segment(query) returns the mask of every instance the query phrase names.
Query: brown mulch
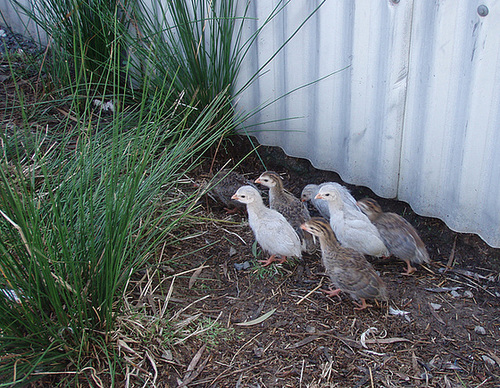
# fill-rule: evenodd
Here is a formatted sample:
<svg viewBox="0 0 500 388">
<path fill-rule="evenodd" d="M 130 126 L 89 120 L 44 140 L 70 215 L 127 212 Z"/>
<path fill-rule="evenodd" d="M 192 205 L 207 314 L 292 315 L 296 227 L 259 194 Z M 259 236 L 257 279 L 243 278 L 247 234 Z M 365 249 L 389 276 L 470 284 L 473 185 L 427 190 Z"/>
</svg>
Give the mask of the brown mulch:
<svg viewBox="0 0 500 388">
<path fill-rule="evenodd" d="M 367 196 L 377 198 L 384 210 L 401 214 L 415 226 L 428 248 L 433 262 L 409 277 L 400 275 L 406 264 L 396 260 L 371 260 L 388 286 L 391 301 L 357 312 L 350 298 L 343 294 L 338 298 L 327 298 L 319 289 L 329 286 L 319 256 L 307 256 L 299 263 L 284 263 L 263 271 L 256 262 L 252 246 L 255 240 L 243 214 L 227 215 L 222 205 L 204 196 L 196 213 L 199 221 L 180 235 L 176 247 L 159 247 L 152 268 L 140 271 L 131 283 L 120 328 L 111 338 L 128 366 L 128 374 L 118 377 L 117 386 L 204 387 L 500 387 L 500 249 L 492 249 L 476 235 L 452 232 L 441 220 L 416 215 L 407 203 L 377 197 L 367 188 L 347 185 L 357 199 Z M 341 180 L 336 173 L 316 170 L 306 161 L 288 157 L 278 148 L 261 147 L 258 152 L 268 168 L 284 176 L 286 188 L 297 196 L 305 184 Z M 235 138 L 232 147 L 222 147 L 217 155 L 209 155 L 192 180 L 207 175 L 213 159 L 216 171 L 229 160 L 231 166 L 250 150 L 245 140 Z M 84 372 L 80 381 L 81 386 L 109 386 L 103 363 Z M 253 154 L 235 169 L 255 180 L 265 168 Z M 16 93 L 9 80 L 4 80 L 0 106 L 5 112 L 15 99 Z M 27 81 L 20 85 L 30 102 L 38 91 Z M 55 386 L 59 376 L 50 376 L 32 386 Z M 261 317 L 263 321 L 250 325 L 238 325 Z M 3 118 L 16 124 L 20 116 Z M 247 262 L 248 268 L 237 267 Z"/>
<path fill-rule="evenodd" d="M 404 215 L 417 229 L 428 248 L 433 261 L 410 277 L 401 275 L 405 267 L 403 262 L 391 259 L 371 261 L 389 287 L 390 301 L 363 311 L 355 311 L 350 297 L 328 298 L 318 289 L 329 286 L 319 256 L 306 256 L 300 263 L 282 264 L 264 272 L 256 263 L 252 247 L 254 239 L 244 215 L 227 215 L 222 206 L 206 196 L 197 215 L 203 218 L 191 233 L 199 236 L 186 241 L 169 255 L 177 257 L 207 244 L 215 245 L 180 258 L 174 268 L 167 266 L 162 291 L 172 290 L 172 311 L 184 310 L 178 319 L 209 319 L 221 325 L 213 337 L 200 333 L 177 345 L 167 344 L 168 357 L 156 361 L 154 380 L 158 386 L 247 387 L 500 387 L 500 274 L 500 249 L 492 249 L 476 235 L 454 233 L 440 220 L 418 216 L 403 202 L 378 198 L 368 188 L 348 186 L 356 198 L 368 196 L 378 199 L 385 210 Z M 280 172 L 285 178 L 285 186 L 297 196 L 306 182 L 341 181 L 335 173 L 316 170 L 306 161 L 286 157 L 279 148 L 263 147 L 259 150 L 268 168 Z M 236 169 L 254 179 L 263 171 L 257 158 L 251 157 Z M 266 315 L 270 316 L 259 323 L 247 326 L 238 325 Z M 218 156 L 221 165 L 233 155 Z M 243 262 L 251 265 L 248 269 L 235 268 Z M 192 270 L 181 277 L 174 273 Z M 200 175 L 206 174 L 208 167 L 200 169 Z M 204 269 L 192 273 L 202 265 Z"/>
</svg>

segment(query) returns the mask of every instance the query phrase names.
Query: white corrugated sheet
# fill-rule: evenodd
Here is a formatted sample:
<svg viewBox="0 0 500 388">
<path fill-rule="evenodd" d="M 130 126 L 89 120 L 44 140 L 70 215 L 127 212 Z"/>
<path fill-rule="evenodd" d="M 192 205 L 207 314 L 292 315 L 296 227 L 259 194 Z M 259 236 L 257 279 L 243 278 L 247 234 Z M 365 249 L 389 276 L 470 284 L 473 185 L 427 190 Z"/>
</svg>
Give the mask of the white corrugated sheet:
<svg viewBox="0 0 500 388">
<path fill-rule="evenodd" d="M 290 155 L 309 159 L 317 168 L 335 171 L 348 183 L 368 186 L 380 196 L 406 200 L 418 214 L 440 218 L 456 231 L 477 233 L 493 247 L 500 246 L 500 0 L 327 0 L 278 56 L 265 68 L 266 72 L 240 96 L 239 108 L 248 111 L 343 68 L 348 68 L 328 78 L 286 96 L 252 117 L 249 127 L 263 144 L 280 146 Z M 319 4 L 321 0 L 291 0 L 287 6 L 260 35 L 256 44 L 248 54 L 239 80 L 240 86 L 261 67 Z M 276 0 L 250 0 L 250 16 L 255 17 L 245 23 L 248 36 L 264 23 L 275 6 L 284 2 Z M 10 8 L 10 0 L 0 0 L 0 8 L 7 21 L 12 23 L 15 15 Z M 247 0 L 240 0 L 243 8 Z"/>
<path fill-rule="evenodd" d="M 3 25 L 7 24 L 10 27 L 17 33 L 19 33 L 25 36 L 31 36 L 38 37 L 43 44 L 47 42 L 46 34 L 40 29 L 37 26 L 34 22 L 21 12 L 19 12 L 17 7 L 15 7 L 12 0 L 0 0 L 0 24 Z M 17 0 L 19 4 L 28 8 L 33 0 Z"/>
<path fill-rule="evenodd" d="M 274 99 L 337 70 L 350 66 L 346 70 L 283 98 L 252 118 L 252 123 L 274 122 L 252 128 L 261 144 L 281 146 L 288 155 L 309 159 L 316 168 L 337 171 L 346 182 L 368 186 L 380 196 L 405 200 L 418 214 L 440 218 L 456 231 L 477 233 L 492 246 L 500 248 L 500 0 L 396 0 L 329 0 L 307 23 L 277 58 L 267 67 L 268 71 L 241 96 L 239 107 L 247 110 Z M 262 34 L 255 49 L 250 52 L 241 76 L 242 82 L 270 57 L 320 1 L 292 1 L 285 10 Z M 260 25 L 277 1 L 261 0 L 252 2 L 252 13 L 259 21 L 247 24 L 250 31 Z M 485 6 L 489 14 L 480 17 L 478 6 Z M 292 117 L 296 120 L 275 121 Z"/>
</svg>

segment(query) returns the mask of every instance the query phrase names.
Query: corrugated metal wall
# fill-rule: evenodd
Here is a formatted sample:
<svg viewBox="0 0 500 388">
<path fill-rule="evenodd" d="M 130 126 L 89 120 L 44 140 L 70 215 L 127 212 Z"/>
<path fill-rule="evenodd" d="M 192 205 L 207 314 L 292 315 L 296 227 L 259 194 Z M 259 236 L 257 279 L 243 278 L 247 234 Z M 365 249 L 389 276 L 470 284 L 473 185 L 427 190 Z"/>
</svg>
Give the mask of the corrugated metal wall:
<svg viewBox="0 0 500 388">
<path fill-rule="evenodd" d="M 263 144 L 281 146 L 289 155 L 307 158 L 318 168 L 336 171 L 346 182 L 368 186 L 381 196 L 407 201 L 418 214 L 442 218 L 455 231 L 478 233 L 491 246 L 500 247 L 500 0 L 327 0 L 279 55 L 266 67 L 267 71 L 240 97 L 239 106 L 247 112 L 339 69 L 348 68 L 322 81 L 290 94 L 254 116 L 249 124 L 270 123 L 249 128 Z M 291 0 L 288 5 L 261 34 L 247 58 L 239 81 L 241 85 L 261 67 L 319 4 L 321 0 Z M 250 0 L 250 16 L 257 18 L 246 22 L 248 36 L 264 23 L 275 6 L 283 2 L 276 0 Z M 3 17 L 23 31 L 8 0 L 0 0 Z M 247 0 L 239 0 L 243 8 Z"/>
<path fill-rule="evenodd" d="M 252 123 L 274 122 L 252 128 L 262 144 L 281 146 L 289 155 L 309 159 L 317 168 L 336 171 L 346 182 L 369 187 L 381 196 L 407 201 L 418 214 L 440 218 L 456 231 L 477 233 L 492 246 L 500 247 L 500 0 L 402 0 L 394 2 L 389 0 L 331 0 L 326 2 L 275 60 L 267 67 L 268 71 L 241 96 L 239 107 L 248 110 L 349 65 L 349 68 L 318 83 L 297 91 L 282 99 L 252 118 Z M 241 76 L 241 82 L 262 65 L 320 2 L 304 0 L 292 2 L 264 32 L 248 58 Z M 276 1 L 252 1 L 252 14 L 259 20 L 248 24 L 249 33 L 266 18 Z M 294 120 L 276 121 L 291 116 Z"/>
<path fill-rule="evenodd" d="M 30 36 L 39 37 L 41 42 L 46 43 L 47 41 L 46 34 L 40 29 L 39 29 L 35 23 L 25 15 L 19 12 L 18 11 L 12 0 L 0 0 L 0 24 L 4 25 L 6 24 L 10 27 L 17 33 L 19 33 L 25 36 Z M 22 5 L 26 7 L 34 0 L 16 0 Z"/>
</svg>

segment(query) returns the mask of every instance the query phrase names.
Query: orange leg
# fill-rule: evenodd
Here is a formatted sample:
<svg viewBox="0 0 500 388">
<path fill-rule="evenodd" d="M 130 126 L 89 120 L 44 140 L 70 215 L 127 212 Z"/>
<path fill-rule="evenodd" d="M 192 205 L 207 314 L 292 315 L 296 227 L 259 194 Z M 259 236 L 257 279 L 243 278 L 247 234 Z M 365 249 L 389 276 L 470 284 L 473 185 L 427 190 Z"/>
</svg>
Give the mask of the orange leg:
<svg viewBox="0 0 500 388">
<path fill-rule="evenodd" d="M 276 255 L 272 255 L 266 260 L 259 260 L 260 263 L 262 263 L 262 266 L 265 267 L 276 261 L 280 263 L 281 264 L 285 262 L 286 261 L 286 257 L 285 256 L 281 256 L 281 258 L 276 258 Z"/>
<path fill-rule="evenodd" d="M 330 289 L 328 290 L 321 289 L 321 291 L 325 293 L 329 297 L 339 296 L 338 295 L 341 291 L 342 290 L 338 289 L 333 290 L 332 288 L 328 288 Z"/>
<path fill-rule="evenodd" d="M 405 261 L 407 264 L 407 268 L 406 272 L 402 273 L 402 275 L 408 276 L 415 272 L 417 269 L 414 267 L 412 267 L 410 261 L 405 260 Z"/>
<path fill-rule="evenodd" d="M 373 307 L 373 305 L 367 304 L 365 299 L 364 298 L 360 298 L 360 299 L 362 303 L 360 304 L 359 304 L 356 302 L 353 303 L 357 306 L 359 307 L 355 307 L 354 310 L 361 310 L 365 309 L 369 307 Z"/>
</svg>

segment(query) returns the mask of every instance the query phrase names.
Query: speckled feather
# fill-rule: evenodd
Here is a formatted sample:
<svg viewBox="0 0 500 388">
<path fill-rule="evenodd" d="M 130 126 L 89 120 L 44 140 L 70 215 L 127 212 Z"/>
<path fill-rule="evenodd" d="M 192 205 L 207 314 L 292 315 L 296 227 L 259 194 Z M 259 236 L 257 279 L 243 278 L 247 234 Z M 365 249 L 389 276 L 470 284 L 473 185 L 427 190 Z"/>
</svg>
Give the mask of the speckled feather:
<svg viewBox="0 0 500 388">
<path fill-rule="evenodd" d="M 339 192 L 337 188 L 329 184 L 326 184 L 320 188 L 317 198 L 319 196 L 328 202 L 331 217 L 330 224 L 340 244 L 344 247 L 353 249 L 361 253 L 373 256 L 388 256 L 389 252 L 382 239 L 378 230 L 363 212 L 359 211 L 349 211 L 345 209 L 344 205 Z"/>
<path fill-rule="evenodd" d="M 365 213 L 371 221 L 377 228 L 385 244 L 389 250 L 390 254 L 404 261 L 409 261 L 415 264 L 420 264 L 430 261 L 429 255 L 425 246 L 414 227 L 409 222 L 399 215 L 394 213 L 384 213 L 378 203 L 374 200 L 370 198 L 364 198 L 358 202 L 359 206 Z"/>
<path fill-rule="evenodd" d="M 303 242 L 304 240 L 304 248 L 307 252 L 312 253 L 316 250 L 315 244 L 313 240 L 309 235 L 305 235 L 300 228 L 301 224 L 310 219 L 310 214 L 303 202 L 284 189 L 282 178 L 277 173 L 270 171 L 265 171 L 255 182 L 259 183 L 269 188 L 269 204 L 270 208 L 275 210 L 282 214 L 295 230 Z"/>
<path fill-rule="evenodd" d="M 339 243 L 328 221 L 315 217 L 304 223 L 305 230 L 319 238 L 322 252 L 322 261 L 327 274 L 330 278 L 333 285 L 342 291 L 348 293 L 354 300 L 365 299 L 370 299 L 387 300 L 388 298 L 386 285 L 376 272 L 373 267 L 366 259 L 364 255 L 352 249 L 342 247 Z"/>
<path fill-rule="evenodd" d="M 242 175 L 234 171 L 227 169 L 222 169 L 215 174 L 213 178 L 215 185 L 211 190 L 214 196 L 228 207 L 228 208 L 233 207 L 244 209 L 245 205 L 237 201 L 231 199 L 232 195 L 237 191 L 240 186 L 249 185 L 257 189 L 256 186 Z"/>
<path fill-rule="evenodd" d="M 241 203 L 246 204 L 248 213 L 248 221 L 257 241 L 264 251 L 268 252 L 269 254 L 290 257 L 301 257 L 301 244 L 298 235 L 282 214 L 272 209 L 266 207 L 258 190 L 250 186 L 241 186 L 232 197 Z"/>
</svg>

